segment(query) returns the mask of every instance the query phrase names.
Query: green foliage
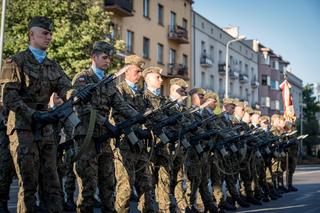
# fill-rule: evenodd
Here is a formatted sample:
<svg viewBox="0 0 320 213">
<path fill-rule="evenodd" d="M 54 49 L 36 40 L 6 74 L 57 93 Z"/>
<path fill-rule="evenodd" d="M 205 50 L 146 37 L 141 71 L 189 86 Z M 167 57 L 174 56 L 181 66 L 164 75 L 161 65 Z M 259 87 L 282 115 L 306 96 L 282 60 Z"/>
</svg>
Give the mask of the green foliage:
<svg viewBox="0 0 320 213">
<path fill-rule="evenodd" d="M 307 148 L 307 151 L 309 155 L 311 152 L 311 147 L 314 145 L 319 144 L 319 123 L 316 117 L 316 113 L 320 111 L 319 104 L 319 103 L 314 95 L 314 91 L 313 84 L 308 84 L 304 86 L 303 95 L 303 103 L 307 105 L 303 108 L 303 133 L 305 134 L 309 134 L 308 138 L 304 140 L 304 143 Z M 297 127 L 300 128 L 300 125 Z"/>
<path fill-rule="evenodd" d="M 6 17 L 5 43 L 4 50 L 4 59 L 18 51 L 26 49 L 28 44 L 27 30 L 27 25 L 30 17 L 37 15 L 42 15 L 51 18 L 54 22 L 54 31 L 52 43 L 48 50 L 48 56 L 58 61 L 65 71 L 71 78 L 78 72 L 90 65 L 90 52 L 94 41 L 101 40 L 107 40 L 106 35 L 110 34 L 110 14 L 103 9 L 102 5 L 103 1 L 99 0 L 15 0 L 8 3 Z"/>
</svg>

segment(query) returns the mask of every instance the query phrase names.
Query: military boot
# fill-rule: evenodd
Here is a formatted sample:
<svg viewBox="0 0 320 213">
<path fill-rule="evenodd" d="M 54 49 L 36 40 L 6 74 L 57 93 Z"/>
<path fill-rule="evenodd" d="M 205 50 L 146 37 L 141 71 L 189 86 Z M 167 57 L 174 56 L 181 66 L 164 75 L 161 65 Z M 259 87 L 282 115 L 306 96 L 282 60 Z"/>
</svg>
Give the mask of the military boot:
<svg viewBox="0 0 320 213">
<path fill-rule="evenodd" d="M 8 209 L 8 204 L 7 200 L 1 200 L 0 203 L 0 213 L 10 213 L 10 211 Z"/>
<path fill-rule="evenodd" d="M 288 187 L 288 191 L 291 192 L 295 192 L 299 190 L 295 187 L 291 185 Z"/>
<path fill-rule="evenodd" d="M 221 202 L 218 206 L 219 208 L 220 209 L 229 211 L 236 210 L 236 209 L 235 205 L 232 204 L 226 201 Z"/>
<path fill-rule="evenodd" d="M 248 196 L 246 199 L 247 202 L 252 204 L 255 205 L 262 205 L 262 203 L 257 199 L 252 196 Z"/>
<path fill-rule="evenodd" d="M 211 205 L 208 207 L 206 207 L 204 212 L 213 213 L 218 213 L 219 212 L 217 207 L 216 206 L 212 204 L 213 205 Z"/>
<path fill-rule="evenodd" d="M 236 199 L 236 203 L 237 202 L 239 206 L 247 208 L 250 207 L 250 204 L 246 202 L 246 201 L 239 197 Z"/>
<path fill-rule="evenodd" d="M 68 212 L 72 212 L 76 211 L 76 206 L 74 201 L 73 196 L 69 195 L 67 197 L 67 202 L 64 202 L 63 207 L 64 211 Z"/>
</svg>

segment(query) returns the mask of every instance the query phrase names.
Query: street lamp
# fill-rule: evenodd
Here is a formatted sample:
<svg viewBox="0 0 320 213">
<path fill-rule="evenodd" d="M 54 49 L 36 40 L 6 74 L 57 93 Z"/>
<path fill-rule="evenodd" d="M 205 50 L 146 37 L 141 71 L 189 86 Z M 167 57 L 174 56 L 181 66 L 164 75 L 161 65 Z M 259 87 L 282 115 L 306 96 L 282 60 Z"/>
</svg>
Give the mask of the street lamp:
<svg viewBox="0 0 320 213">
<path fill-rule="evenodd" d="M 229 45 L 234 42 L 246 39 L 246 36 L 239 36 L 238 38 L 228 41 L 226 47 L 226 74 L 225 91 L 225 98 L 228 98 L 228 94 L 229 78 Z"/>
</svg>

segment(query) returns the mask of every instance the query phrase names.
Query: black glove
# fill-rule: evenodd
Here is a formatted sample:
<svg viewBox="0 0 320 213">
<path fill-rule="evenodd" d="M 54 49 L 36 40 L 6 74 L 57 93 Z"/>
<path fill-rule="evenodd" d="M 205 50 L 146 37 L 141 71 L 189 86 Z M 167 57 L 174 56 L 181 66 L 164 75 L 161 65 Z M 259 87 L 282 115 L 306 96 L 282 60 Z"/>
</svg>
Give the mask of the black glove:
<svg viewBox="0 0 320 213">
<path fill-rule="evenodd" d="M 147 129 L 141 129 L 139 128 L 134 131 L 136 135 L 140 140 L 144 139 L 148 139 L 151 138 L 151 134 L 149 130 Z"/>
<path fill-rule="evenodd" d="M 53 114 L 53 113 L 42 111 L 36 111 L 32 116 L 33 123 L 36 123 L 38 127 L 39 126 L 44 126 L 48 124 L 52 124 L 58 121 L 60 119 Z"/>
<path fill-rule="evenodd" d="M 115 126 L 111 124 L 107 119 L 104 123 L 104 125 L 110 132 L 112 136 L 113 137 L 117 137 L 121 135 L 121 133 L 119 129 Z"/>
<path fill-rule="evenodd" d="M 137 123 L 142 124 L 146 123 L 147 119 L 144 117 L 142 113 L 138 113 L 136 116 L 137 120 Z"/>
<path fill-rule="evenodd" d="M 91 102 L 92 96 L 92 88 L 93 87 L 90 86 L 86 87 L 87 88 L 81 90 L 77 95 L 81 101 L 85 104 L 89 102 L 90 100 Z"/>
</svg>

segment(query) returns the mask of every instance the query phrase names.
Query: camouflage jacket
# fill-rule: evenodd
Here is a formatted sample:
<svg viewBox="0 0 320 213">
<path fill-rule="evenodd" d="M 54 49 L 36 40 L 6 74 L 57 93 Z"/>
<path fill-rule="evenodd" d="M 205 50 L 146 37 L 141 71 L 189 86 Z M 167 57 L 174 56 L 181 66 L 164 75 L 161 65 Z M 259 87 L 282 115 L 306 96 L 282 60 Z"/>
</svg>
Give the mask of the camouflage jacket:
<svg viewBox="0 0 320 213">
<path fill-rule="evenodd" d="M 94 130 L 93 137 L 98 137 L 107 132 L 107 130 L 103 125 L 107 119 L 109 119 L 111 108 L 117 111 L 122 115 L 127 118 L 133 116 L 138 113 L 130 106 L 124 100 L 113 82 L 106 85 L 102 85 L 96 88 L 91 100 L 88 104 L 83 104 L 81 103 L 75 107 L 77 113 L 81 121 L 81 123 L 75 128 L 74 136 L 86 136 L 89 125 L 91 108 L 97 110 L 97 115 L 96 122 Z M 89 85 L 98 83 L 100 81 L 91 68 L 78 73 L 73 80 L 74 93 L 84 88 Z"/>
<path fill-rule="evenodd" d="M 146 110 L 146 103 L 144 99 L 143 98 L 143 94 L 139 90 L 135 93 L 133 92 L 125 80 L 124 80 L 118 84 L 117 87 L 124 100 L 133 108 L 137 111 L 143 114 Z M 112 110 L 112 117 L 114 121 L 114 123 L 118 123 L 126 120 L 124 116 L 118 111 L 114 110 Z M 129 143 L 130 143 L 126 137 L 122 137 L 123 140 L 119 145 L 121 149 L 130 149 Z M 137 128 L 142 128 L 142 125 L 138 124 L 137 124 L 132 127 L 133 131 Z M 140 148 L 143 144 L 139 142 L 139 144 Z"/>
<path fill-rule="evenodd" d="M 7 134 L 10 135 L 16 129 L 27 130 L 31 130 L 31 126 L 32 116 L 35 111 L 48 111 L 48 104 L 50 97 L 53 92 L 56 92 L 60 97 L 65 98 L 67 91 L 71 88 L 71 83 L 58 63 L 46 57 L 40 65 L 29 49 L 26 50 L 18 53 L 9 60 L 7 60 L 2 69 L 1 78 L 1 83 L 4 83 L 3 98 L 4 105 L 8 108 L 9 112 L 7 126 Z"/>
</svg>

